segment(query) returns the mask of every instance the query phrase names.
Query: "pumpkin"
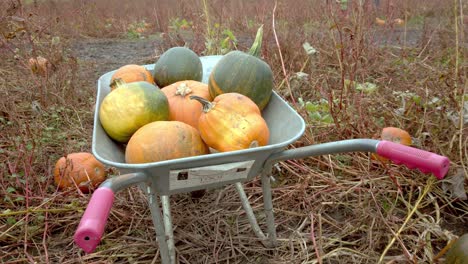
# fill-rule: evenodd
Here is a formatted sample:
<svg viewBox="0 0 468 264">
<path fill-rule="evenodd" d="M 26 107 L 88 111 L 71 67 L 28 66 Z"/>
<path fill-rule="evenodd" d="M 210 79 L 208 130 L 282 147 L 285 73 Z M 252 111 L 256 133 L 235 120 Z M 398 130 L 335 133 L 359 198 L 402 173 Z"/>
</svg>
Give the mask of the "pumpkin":
<svg viewBox="0 0 468 264">
<path fill-rule="evenodd" d="M 263 29 L 261 26 L 257 33 L 256 39 L 249 53 L 238 51 L 232 51 L 222 57 L 213 69 L 210 75 L 208 84 L 210 93 L 213 98 L 221 94 L 226 93 L 234 92 L 242 94 L 253 100 L 262 111 L 269 102 L 272 93 L 274 80 L 272 70 L 268 64 L 258 57 L 260 52 Z"/>
<path fill-rule="evenodd" d="M 396 127 L 386 127 L 382 129 L 380 137 L 383 140 L 389 141 L 400 144 L 404 145 L 409 146 L 412 144 L 412 140 L 410 134 L 406 131 Z M 376 154 L 372 154 L 371 158 L 379 160 L 383 162 L 388 162 L 388 159 Z"/>
<path fill-rule="evenodd" d="M 198 120 L 202 112 L 202 105 L 198 101 L 189 99 L 192 94 L 203 98 L 211 102 L 212 99 L 209 93 L 207 84 L 196 81 L 189 80 L 187 81 L 180 81 L 172 84 L 161 89 L 168 99 L 170 112 L 169 120 L 184 122 L 196 128 L 198 127 Z"/>
<path fill-rule="evenodd" d="M 105 180 L 107 176 L 107 172 L 103 164 L 96 159 L 91 153 L 85 152 L 78 152 L 76 153 L 71 153 L 57 160 L 54 169 L 54 182 L 60 190 L 68 189 L 76 186 L 83 192 L 88 193 L 91 189 L 96 187 Z"/>
<path fill-rule="evenodd" d="M 459 237 L 451 246 L 446 255 L 446 258 L 445 263 L 450 264 L 457 264 L 468 263 L 468 233 Z"/>
<path fill-rule="evenodd" d="M 390 141 L 408 146 L 412 145 L 412 140 L 410 134 L 406 131 L 399 128 L 393 127 L 386 127 L 382 129 L 381 137 L 383 141 L 384 140 Z"/>
<path fill-rule="evenodd" d="M 129 83 L 139 81 L 145 81 L 154 84 L 153 76 L 150 71 L 148 71 L 145 67 L 138 65 L 133 64 L 129 64 L 123 66 L 116 70 L 116 72 L 112 75 L 110 85 L 112 92 L 117 86 L 116 80 L 119 80 L 125 83 Z"/>
<path fill-rule="evenodd" d="M 162 54 L 156 62 L 154 66 L 154 74 L 153 76 L 156 83 L 159 87 L 164 87 L 169 85 L 178 81 L 189 80 L 202 81 L 203 69 L 201 61 L 197 54 L 188 48 L 182 47 L 173 47 Z"/>
<path fill-rule="evenodd" d="M 125 155 L 125 159 L 127 163 L 145 163 L 161 161 L 193 156 L 203 155 L 209 153 L 209 149 L 202 139 L 197 129 L 189 125 L 179 121 L 157 121 L 148 124 L 140 128 L 131 138 L 126 146 Z"/>
<path fill-rule="evenodd" d="M 164 93 L 157 87 L 147 82 L 136 82 L 121 84 L 121 86 L 105 96 L 99 108 L 99 119 L 102 126 L 106 133 L 115 141 L 125 143 L 129 140 L 133 133 L 143 126 L 151 122 L 169 119 L 169 106 L 168 101 Z"/>
<path fill-rule="evenodd" d="M 203 112 L 200 117 L 198 127 L 201 136 L 208 146 L 220 152 L 239 150 L 257 146 L 264 146 L 268 144 L 269 136 L 269 130 L 266 122 L 260 114 L 260 111 L 254 102 L 244 95 L 236 93 L 227 93 L 218 96 L 211 102 L 199 97 L 191 96 L 191 98 L 197 100 L 203 104 Z"/>
</svg>

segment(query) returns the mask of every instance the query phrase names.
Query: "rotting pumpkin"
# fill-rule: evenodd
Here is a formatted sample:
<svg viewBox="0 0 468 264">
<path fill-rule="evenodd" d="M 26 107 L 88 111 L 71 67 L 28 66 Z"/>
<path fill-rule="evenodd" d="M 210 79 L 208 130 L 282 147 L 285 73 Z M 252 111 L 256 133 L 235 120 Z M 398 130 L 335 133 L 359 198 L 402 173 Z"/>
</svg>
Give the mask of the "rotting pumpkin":
<svg viewBox="0 0 468 264">
<path fill-rule="evenodd" d="M 169 104 L 169 120 L 174 121 L 180 121 L 190 125 L 198 129 L 198 121 L 202 111 L 202 105 L 198 101 L 188 98 L 192 95 L 199 96 L 209 101 L 213 100 L 209 93 L 207 84 L 201 82 L 190 80 L 176 82 L 161 89 L 161 90 L 167 97 Z"/>
<path fill-rule="evenodd" d="M 91 189 L 95 188 L 107 178 L 107 172 L 103 164 L 96 159 L 91 153 L 85 152 L 77 152 L 75 153 L 71 153 L 59 159 L 56 163 L 54 169 L 54 181 L 58 188 L 61 190 L 77 187 L 84 193 L 88 193 Z"/>
<path fill-rule="evenodd" d="M 198 129 L 203 140 L 210 147 L 221 152 L 240 150 L 258 146 L 264 146 L 268 144 L 269 138 L 269 129 L 267 124 L 261 115 L 259 109 L 254 102 L 244 95 L 237 93 L 225 93 L 214 98 L 213 103 L 196 96 L 189 97 L 202 103 L 203 107 L 203 112 L 199 120 Z"/>
<path fill-rule="evenodd" d="M 261 45 L 263 32 L 263 26 L 261 26 L 257 33 L 255 41 L 248 53 L 237 51 L 232 51 L 222 57 L 220 61 L 215 66 L 209 77 L 208 85 L 210 93 L 213 98 L 221 94 L 226 93 L 234 92 L 242 94 L 253 100 L 262 111 L 269 102 L 273 90 L 274 80 L 272 71 L 269 65 L 261 59 L 259 57 L 261 49 Z"/>
</svg>

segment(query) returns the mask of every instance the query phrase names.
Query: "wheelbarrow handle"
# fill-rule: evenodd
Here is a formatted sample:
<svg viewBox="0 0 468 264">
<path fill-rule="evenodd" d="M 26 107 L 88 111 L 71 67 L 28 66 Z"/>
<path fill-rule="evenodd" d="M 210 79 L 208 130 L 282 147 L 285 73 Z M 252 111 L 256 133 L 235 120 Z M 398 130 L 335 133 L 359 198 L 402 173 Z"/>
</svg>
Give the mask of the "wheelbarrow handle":
<svg viewBox="0 0 468 264">
<path fill-rule="evenodd" d="M 381 156 L 391 159 L 395 164 L 403 164 L 412 169 L 416 168 L 425 173 L 432 173 L 436 178 L 440 180 L 444 178 L 449 169 L 450 163 L 449 158 L 437 154 L 419 149 L 388 141 L 381 141 L 377 146 L 376 153 Z"/>
<path fill-rule="evenodd" d="M 412 169 L 416 168 L 425 173 L 433 173 L 439 180 L 444 178 L 449 168 L 450 162 L 448 158 L 434 153 L 396 143 L 371 139 L 350 139 L 340 141 L 324 143 L 291 149 L 276 153 L 270 156 L 263 166 L 266 168 L 271 168 L 272 164 L 278 161 L 302 158 L 311 156 L 315 156 L 349 152 L 372 152 L 391 160 L 396 164 L 403 164 Z"/>
<path fill-rule="evenodd" d="M 82 217 L 74 236 L 75 243 L 87 253 L 93 252 L 100 242 L 103 234 L 112 205 L 114 200 L 114 196 L 116 192 L 132 185 L 146 181 L 146 174 L 142 173 L 131 173 L 116 177 L 110 178 L 103 182 L 94 192 Z"/>
<path fill-rule="evenodd" d="M 94 192 L 82 217 L 74 236 L 75 243 L 87 253 L 93 252 L 101 240 L 109 214 L 114 200 L 114 192 L 110 188 L 104 187 L 100 187 L 94 191 Z"/>
</svg>

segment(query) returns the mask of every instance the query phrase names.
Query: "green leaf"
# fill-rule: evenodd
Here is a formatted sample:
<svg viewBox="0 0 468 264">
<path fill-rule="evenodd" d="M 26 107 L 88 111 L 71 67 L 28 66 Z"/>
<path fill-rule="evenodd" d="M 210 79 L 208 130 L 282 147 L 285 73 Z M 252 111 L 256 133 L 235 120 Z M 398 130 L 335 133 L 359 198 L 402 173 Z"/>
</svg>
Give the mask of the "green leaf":
<svg viewBox="0 0 468 264">
<path fill-rule="evenodd" d="M 51 44 L 54 45 L 54 46 L 59 44 L 60 42 L 60 37 L 56 36 L 54 36 L 51 41 Z"/>
<path fill-rule="evenodd" d="M 8 217 L 7 220 L 7 224 L 10 226 L 14 225 L 14 223 L 15 225 L 17 221 L 16 220 L 14 217 Z"/>
<path fill-rule="evenodd" d="M 356 90 L 361 91 L 365 93 L 370 94 L 376 91 L 377 89 L 377 85 L 373 83 L 367 82 L 363 83 L 357 83 L 356 86 Z"/>
<path fill-rule="evenodd" d="M 263 33 L 263 25 L 261 25 L 257 31 L 256 37 L 254 42 L 252 46 L 249 51 L 249 54 L 256 57 L 259 57 L 260 55 L 262 43 Z"/>
<path fill-rule="evenodd" d="M 413 102 L 417 104 L 417 105 L 421 105 L 421 101 L 422 101 L 420 96 L 416 95 L 413 95 L 412 98 Z"/>
<path fill-rule="evenodd" d="M 26 199 L 22 196 L 18 196 L 18 197 L 14 199 L 14 202 L 20 202 L 25 200 Z"/>
</svg>

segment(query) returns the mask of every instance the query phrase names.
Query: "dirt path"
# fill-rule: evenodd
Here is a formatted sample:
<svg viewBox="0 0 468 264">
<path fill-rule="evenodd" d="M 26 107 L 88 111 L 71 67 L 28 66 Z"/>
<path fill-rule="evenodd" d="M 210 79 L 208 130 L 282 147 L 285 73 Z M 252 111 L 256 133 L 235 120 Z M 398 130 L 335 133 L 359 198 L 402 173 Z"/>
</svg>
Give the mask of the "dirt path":
<svg viewBox="0 0 468 264">
<path fill-rule="evenodd" d="M 126 64 L 138 64 L 142 65 L 155 63 L 157 52 L 162 42 L 161 38 L 153 36 L 148 38 L 132 40 L 128 39 L 91 39 L 73 43 L 72 50 L 80 63 L 80 74 L 93 83 L 103 74 Z M 408 29 L 405 37 L 403 29 L 398 29 L 384 33 L 382 32 L 376 35 L 373 40 L 381 45 L 398 46 L 402 45 L 406 36 L 406 46 L 416 46 L 421 38 L 422 34 L 421 30 Z M 246 45 L 252 41 L 246 37 L 239 36 L 238 39 L 240 47 Z M 270 45 L 275 45 L 272 39 Z"/>
<path fill-rule="evenodd" d="M 155 62 L 156 54 L 155 50 L 160 42 L 158 39 L 153 38 L 151 39 L 125 40 L 126 39 L 95 39 L 78 42 L 72 44 L 72 51 L 77 58 L 80 64 L 80 75 L 86 78 L 85 82 L 90 84 L 95 82 L 101 75 L 109 71 L 114 70 L 126 64 L 137 64 L 142 65 L 147 64 L 151 64 Z"/>
</svg>

